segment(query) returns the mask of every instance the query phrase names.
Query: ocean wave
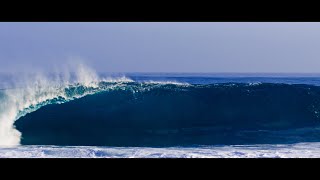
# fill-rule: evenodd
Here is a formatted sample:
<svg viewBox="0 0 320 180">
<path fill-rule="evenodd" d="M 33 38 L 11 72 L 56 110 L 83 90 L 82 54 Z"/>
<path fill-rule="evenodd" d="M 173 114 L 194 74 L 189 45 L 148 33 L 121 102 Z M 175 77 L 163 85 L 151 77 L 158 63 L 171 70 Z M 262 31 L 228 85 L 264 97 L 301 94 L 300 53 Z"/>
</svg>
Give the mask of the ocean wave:
<svg viewBox="0 0 320 180">
<path fill-rule="evenodd" d="M 65 98 L 51 99 L 35 111 L 19 118 L 14 124 L 22 135 L 21 143 L 29 145 L 35 144 L 44 145 L 79 145 L 102 146 L 169 146 L 182 145 L 186 146 L 199 145 L 238 144 L 281 143 L 295 143 L 303 141 L 315 142 L 320 140 L 319 126 L 320 122 L 320 87 L 308 85 L 292 85 L 263 83 L 252 86 L 244 84 L 196 85 L 183 86 L 174 84 L 162 84 L 162 85 L 139 82 L 114 83 L 106 82 L 99 82 L 97 87 L 88 87 L 80 85 L 69 87 L 64 89 Z"/>
<path fill-rule="evenodd" d="M 119 77 L 99 78 L 92 69 L 80 65 L 71 79 L 69 74 L 60 75 L 53 79 L 42 75 L 36 75 L 19 82 L 20 88 L 0 90 L 0 145 L 13 146 L 22 144 L 29 145 L 122 146 L 174 146 L 178 145 L 187 146 L 199 145 L 277 143 L 295 143 L 305 141 L 315 142 L 320 141 L 320 87 L 302 84 L 244 83 L 193 84 L 171 81 L 135 81 L 124 76 Z"/>
</svg>

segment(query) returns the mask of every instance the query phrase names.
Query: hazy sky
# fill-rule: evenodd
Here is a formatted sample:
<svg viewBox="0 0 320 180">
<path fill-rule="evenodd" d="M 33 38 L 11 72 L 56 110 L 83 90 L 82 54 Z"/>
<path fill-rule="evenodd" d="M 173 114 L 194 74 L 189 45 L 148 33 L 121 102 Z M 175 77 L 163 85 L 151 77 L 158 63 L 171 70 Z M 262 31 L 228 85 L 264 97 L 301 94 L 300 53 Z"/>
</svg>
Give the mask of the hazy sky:
<svg viewBox="0 0 320 180">
<path fill-rule="evenodd" d="M 80 58 L 99 72 L 316 72 L 320 73 L 320 23 L 214 23 L 147 23 L 67 23 L 0 23 L 0 72 L 13 71 L 27 71 L 35 69 L 44 69 L 49 71 L 52 67 L 62 65 L 67 61 L 71 61 Z"/>
</svg>

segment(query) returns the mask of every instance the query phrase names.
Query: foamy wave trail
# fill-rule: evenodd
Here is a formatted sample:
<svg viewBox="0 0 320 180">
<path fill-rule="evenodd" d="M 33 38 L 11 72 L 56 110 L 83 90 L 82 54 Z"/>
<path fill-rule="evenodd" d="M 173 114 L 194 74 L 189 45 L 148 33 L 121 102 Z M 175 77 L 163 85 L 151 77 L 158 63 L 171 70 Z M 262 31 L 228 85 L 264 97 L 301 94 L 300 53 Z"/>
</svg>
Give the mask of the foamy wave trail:
<svg viewBox="0 0 320 180">
<path fill-rule="evenodd" d="M 320 143 L 298 143 L 296 144 L 270 144 L 260 145 L 214 146 L 188 147 L 165 147 L 161 148 L 141 147 L 106 147 L 84 146 L 75 146 L 71 147 L 67 146 L 22 146 L 6 148 L 0 148 L 0 158 L 320 158 Z"/>
<path fill-rule="evenodd" d="M 320 158 L 320 143 L 299 143 L 295 144 L 280 144 L 275 145 L 273 144 L 259 145 L 227 146 L 212 146 L 190 147 L 164 147 L 160 148 L 142 147 L 106 147 L 84 146 L 33 146 L 22 146 L 6 148 L 0 148 L 0 158 Z"/>
</svg>

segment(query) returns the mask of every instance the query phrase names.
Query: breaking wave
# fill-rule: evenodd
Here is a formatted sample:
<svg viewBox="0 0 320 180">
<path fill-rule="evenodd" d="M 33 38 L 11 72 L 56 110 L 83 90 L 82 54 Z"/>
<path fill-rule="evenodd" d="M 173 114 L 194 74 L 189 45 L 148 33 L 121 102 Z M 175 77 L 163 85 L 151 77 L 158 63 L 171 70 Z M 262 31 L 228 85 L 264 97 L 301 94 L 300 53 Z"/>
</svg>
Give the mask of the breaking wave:
<svg viewBox="0 0 320 180">
<path fill-rule="evenodd" d="M 301 84 L 261 83 L 230 83 L 208 84 L 191 84 L 172 81 L 146 81 L 138 82 L 125 77 L 105 78 L 98 77 L 93 70 L 80 64 L 73 73 L 66 73 L 53 76 L 35 75 L 20 81 L 19 88 L 0 90 L 0 145 L 5 146 L 20 145 L 56 145 L 79 146 L 184 146 L 207 145 L 258 144 L 279 144 L 320 141 L 320 86 Z"/>
</svg>

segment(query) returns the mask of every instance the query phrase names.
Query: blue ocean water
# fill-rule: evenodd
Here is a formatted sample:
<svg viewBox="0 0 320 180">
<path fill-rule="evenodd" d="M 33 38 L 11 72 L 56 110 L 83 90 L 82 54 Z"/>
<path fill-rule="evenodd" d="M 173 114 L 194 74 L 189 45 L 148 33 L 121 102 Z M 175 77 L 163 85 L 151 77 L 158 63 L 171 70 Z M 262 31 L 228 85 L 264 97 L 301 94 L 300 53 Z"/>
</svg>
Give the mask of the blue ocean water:
<svg viewBox="0 0 320 180">
<path fill-rule="evenodd" d="M 268 151 L 268 157 L 282 157 L 279 152 L 287 153 L 295 151 L 293 157 L 306 157 L 297 150 L 305 145 L 317 149 L 320 138 L 320 74 L 253 74 L 203 73 L 199 74 L 181 73 L 105 73 L 99 75 L 100 80 L 94 84 L 75 83 L 62 86 L 51 85 L 46 82 L 45 88 L 39 87 L 26 91 L 23 82 L 19 83 L 8 76 L 1 76 L 1 89 L 0 97 L 3 103 L 0 107 L 0 112 L 3 116 L 0 120 L 4 122 L 8 112 L 8 99 L 14 97 L 13 104 L 22 103 L 9 112 L 16 110 L 13 123 L 14 130 L 20 133 L 15 134 L 8 131 L 7 135 L 2 135 L 4 139 L 14 139 L 7 144 L 18 141 L 19 146 L 12 148 L 6 148 L 0 149 L 9 156 L 19 156 L 19 151 L 25 155 L 37 156 L 33 153 L 25 153 L 31 149 L 50 157 L 46 152 L 55 151 L 61 147 L 61 153 L 53 153 L 57 156 L 70 156 L 63 154 L 70 151 L 94 152 L 92 156 L 100 157 L 98 151 L 102 153 L 101 157 L 114 156 L 110 152 L 126 154 L 122 157 L 135 157 L 132 153 L 144 152 L 147 157 L 221 157 L 257 157 L 259 149 Z M 22 90 L 9 94 L 17 89 L 23 89 Z M 144 157 L 140 153 L 137 157 Z M 174 154 L 168 155 L 168 151 Z M 87 154 L 83 157 L 91 157 Z M 308 154 L 309 157 L 316 154 Z M 11 154 L 16 151 L 16 155 Z"/>
</svg>

